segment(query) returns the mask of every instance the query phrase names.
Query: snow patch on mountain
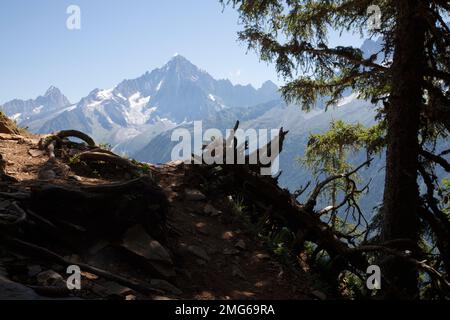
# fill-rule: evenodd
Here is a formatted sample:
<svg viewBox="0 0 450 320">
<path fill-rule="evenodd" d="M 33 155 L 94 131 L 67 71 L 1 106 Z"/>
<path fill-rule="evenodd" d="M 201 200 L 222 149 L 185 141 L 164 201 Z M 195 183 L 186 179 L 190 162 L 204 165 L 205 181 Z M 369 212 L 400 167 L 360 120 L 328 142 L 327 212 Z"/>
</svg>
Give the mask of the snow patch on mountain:
<svg viewBox="0 0 450 320">
<path fill-rule="evenodd" d="M 18 121 L 19 121 L 22 115 L 22 113 L 17 113 L 10 116 L 10 117 L 12 120 L 17 122 Z"/>
<path fill-rule="evenodd" d="M 137 92 L 127 99 L 129 103 L 129 108 L 124 109 L 124 112 L 126 120 L 129 125 L 143 125 L 149 120 L 151 115 L 157 108 L 155 107 L 144 110 L 150 100 L 151 96 L 141 97 L 141 92 Z"/>
<path fill-rule="evenodd" d="M 37 114 L 41 112 L 44 107 L 45 106 L 41 105 L 40 106 L 33 109 L 32 112 L 35 114 Z"/>
<path fill-rule="evenodd" d="M 110 88 L 112 89 L 102 90 L 97 93 L 97 96 L 98 98 L 103 100 L 110 99 L 113 97 L 113 92 L 114 88 Z"/>
</svg>

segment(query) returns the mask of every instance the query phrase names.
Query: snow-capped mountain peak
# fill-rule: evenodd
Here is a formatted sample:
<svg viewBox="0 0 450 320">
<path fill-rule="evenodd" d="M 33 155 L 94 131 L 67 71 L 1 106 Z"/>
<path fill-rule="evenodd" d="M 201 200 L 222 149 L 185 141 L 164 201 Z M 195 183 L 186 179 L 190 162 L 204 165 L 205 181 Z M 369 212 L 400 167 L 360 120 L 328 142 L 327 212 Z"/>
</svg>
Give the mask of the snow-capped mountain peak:
<svg viewBox="0 0 450 320">
<path fill-rule="evenodd" d="M 17 99 L 7 102 L 0 109 L 8 116 L 19 123 L 25 122 L 33 118 L 43 116 L 41 115 L 56 111 L 68 107 L 70 104 L 69 100 L 65 97 L 57 87 L 51 86 L 45 93 L 45 94 L 34 99 L 23 100 Z"/>
<path fill-rule="evenodd" d="M 44 96 L 45 97 L 60 95 L 62 95 L 62 94 L 59 88 L 56 87 L 52 85 L 52 86 L 49 87 L 45 93 Z"/>
<path fill-rule="evenodd" d="M 187 59 L 183 56 L 179 54 L 175 54 L 166 64 L 165 66 L 169 66 L 168 67 L 176 65 L 186 65 L 196 68 L 198 68 L 193 64 Z"/>
<path fill-rule="evenodd" d="M 156 127 L 160 130 L 180 123 L 217 117 L 217 113 L 230 108 L 242 108 L 252 106 L 279 98 L 277 86 L 271 82 L 264 83 L 260 89 L 256 89 L 250 85 L 234 85 L 228 81 L 217 80 L 181 55 L 175 55 L 162 67 L 146 72 L 137 78 L 124 80 L 114 87 L 107 89 L 95 89 L 77 103 L 72 106 L 61 93 L 59 89 L 53 86 L 29 108 L 28 113 L 25 118 L 22 110 L 7 114 L 28 126 L 35 132 L 44 133 L 65 129 L 78 129 L 93 135 L 97 141 L 117 144 L 145 132 L 154 132 L 148 128 Z M 35 116 L 44 112 L 48 104 L 43 99 L 50 101 L 52 106 L 59 105 L 51 116 L 41 117 Z M 157 125 L 163 121 L 165 125 Z"/>
</svg>

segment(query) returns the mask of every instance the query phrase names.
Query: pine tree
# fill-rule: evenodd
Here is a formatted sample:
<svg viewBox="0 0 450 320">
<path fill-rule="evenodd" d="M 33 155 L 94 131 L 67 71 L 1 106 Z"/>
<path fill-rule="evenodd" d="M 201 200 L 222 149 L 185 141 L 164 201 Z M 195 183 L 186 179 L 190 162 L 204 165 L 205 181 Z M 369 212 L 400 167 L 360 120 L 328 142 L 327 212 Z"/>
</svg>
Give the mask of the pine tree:
<svg viewBox="0 0 450 320">
<path fill-rule="evenodd" d="M 382 240 L 400 252 L 411 252 L 412 257 L 419 258 L 418 242 L 420 221 L 427 223 L 435 234 L 444 237 L 450 229 L 436 227 L 440 224 L 448 227 L 449 221 L 437 205 L 433 195 L 436 183 L 432 169 L 436 163 L 448 171 L 449 165 L 442 153 L 434 155 L 434 142 L 441 137 L 447 138 L 450 127 L 450 95 L 449 91 L 450 73 L 450 31 L 445 19 L 450 12 L 450 1 L 445 0 L 220 0 L 224 4 L 229 4 L 238 10 L 243 29 L 239 34 L 240 39 L 259 52 L 262 60 L 275 63 L 278 73 L 288 81 L 281 89 L 287 101 L 300 103 L 304 109 L 309 110 L 320 97 L 328 97 L 328 105 L 334 105 L 349 88 L 358 92 L 361 98 L 368 99 L 380 106 L 380 124 L 386 128 L 386 173 L 383 209 L 383 221 Z M 386 259 L 384 274 L 393 287 L 399 288 L 405 297 L 417 297 L 417 270 L 400 258 L 392 256 Z M 349 46 L 332 47 L 328 45 L 329 30 L 340 32 L 353 32 L 372 38 L 382 37 L 383 43 L 381 51 L 367 58 L 359 49 Z M 448 241 L 436 241 L 448 272 Z M 373 18 L 368 12 L 368 8 L 378 8 L 381 14 L 375 26 L 367 23 Z M 418 185 L 419 172 L 429 189 L 426 195 L 420 196 Z"/>
<path fill-rule="evenodd" d="M 375 153 L 379 153 L 383 143 L 382 134 L 383 130 L 377 125 L 370 128 L 366 128 L 360 124 L 347 124 L 341 120 L 330 122 L 330 127 L 328 131 L 322 134 L 310 134 L 304 157 L 300 158 L 300 163 L 308 168 L 316 178 L 324 175 L 329 176 L 333 176 L 354 170 L 353 166 L 349 161 L 349 157 L 364 149 L 367 151 L 368 158 Z M 346 197 L 350 190 L 354 190 L 354 182 L 344 178 L 332 181 L 329 187 L 323 190 L 329 189 L 328 195 L 331 201 L 331 206 L 337 209 L 333 209 L 330 213 L 331 226 L 335 229 L 338 218 L 338 209 L 351 200 L 357 200 L 359 194 L 364 193 L 368 188 L 368 184 L 352 198 Z M 343 199 L 338 205 L 337 201 L 339 198 Z"/>
</svg>

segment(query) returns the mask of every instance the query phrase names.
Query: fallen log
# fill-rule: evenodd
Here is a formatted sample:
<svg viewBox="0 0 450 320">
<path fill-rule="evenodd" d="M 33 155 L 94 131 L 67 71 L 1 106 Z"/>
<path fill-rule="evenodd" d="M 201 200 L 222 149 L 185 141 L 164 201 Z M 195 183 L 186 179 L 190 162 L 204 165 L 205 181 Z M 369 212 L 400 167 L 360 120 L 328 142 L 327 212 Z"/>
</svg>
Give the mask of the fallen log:
<svg viewBox="0 0 450 320">
<path fill-rule="evenodd" d="M 303 250 L 305 242 L 311 242 L 316 244 L 328 253 L 333 262 L 333 266 L 336 273 L 352 268 L 365 272 L 369 263 L 361 252 L 353 252 L 347 244 L 340 240 L 332 228 L 320 219 L 319 215 L 313 210 L 301 205 L 289 191 L 280 188 L 271 176 L 262 176 L 250 169 L 245 165 L 221 166 L 220 174 L 221 180 L 217 177 L 217 170 L 212 170 L 216 166 L 190 166 L 194 176 L 201 175 L 207 180 L 221 181 L 218 189 L 229 194 L 237 194 L 243 197 L 249 204 L 260 203 L 267 208 L 271 207 L 271 220 L 281 228 L 288 228 L 296 237 L 295 244 L 293 250 L 297 254 Z M 211 174 L 216 175 L 211 178 Z"/>
</svg>

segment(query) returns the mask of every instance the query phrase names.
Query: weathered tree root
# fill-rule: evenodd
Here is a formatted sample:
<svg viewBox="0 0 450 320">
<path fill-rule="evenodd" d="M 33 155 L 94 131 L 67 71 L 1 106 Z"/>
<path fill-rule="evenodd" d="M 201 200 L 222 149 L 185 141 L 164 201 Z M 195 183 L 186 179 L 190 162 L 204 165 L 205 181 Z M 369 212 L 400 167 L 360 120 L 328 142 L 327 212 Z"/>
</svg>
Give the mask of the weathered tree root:
<svg viewBox="0 0 450 320">
<path fill-rule="evenodd" d="M 139 167 L 127 159 L 121 157 L 109 152 L 103 152 L 95 151 L 97 152 L 88 151 L 79 154 L 77 156 L 80 161 L 87 162 L 103 162 L 114 165 L 122 167 L 131 171 L 138 171 Z"/>
<path fill-rule="evenodd" d="M 150 235 L 159 240 L 164 241 L 165 237 L 165 225 L 168 208 L 168 201 L 162 189 L 148 175 L 127 182 L 93 186 L 68 186 L 48 184 L 32 187 L 29 208 L 38 215 L 57 224 L 57 220 L 63 220 L 82 227 L 95 237 L 103 234 L 107 238 L 120 237 L 125 230 L 135 224 L 142 224 Z"/>
<path fill-rule="evenodd" d="M 5 226 L 9 227 L 20 224 L 21 223 L 25 221 L 27 217 L 27 213 L 19 206 L 18 202 L 14 201 L 15 202 L 12 202 L 8 209 L 4 209 L 0 210 L 0 227 Z M 7 213 L 2 213 L 5 212 Z"/>
<path fill-rule="evenodd" d="M 95 141 L 88 135 L 80 131 L 74 130 L 63 130 L 44 138 L 44 147 L 46 143 L 47 145 L 53 141 L 51 140 L 61 140 L 72 137 L 77 138 L 85 142 L 88 146 L 92 147 L 96 147 Z"/>
<path fill-rule="evenodd" d="M 65 131 L 60 131 L 54 134 L 47 136 L 40 140 L 39 144 L 40 148 L 48 152 L 50 158 L 55 158 L 55 149 L 60 148 L 64 144 L 64 140 L 71 137 L 80 139 L 86 143 L 88 147 L 94 148 L 96 146 L 95 142 L 91 137 L 84 133 L 76 130 L 63 130 Z"/>
<path fill-rule="evenodd" d="M 79 153 L 72 155 L 77 159 L 85 163 L 107 163 L 107 164 L 120 167 L 136 175 L 140 172 L 140 167 L 128 160 L 108 150 L 106 150 L 96 146 L 94 140 L 84 133 L 74 130 L 69 130 L 65 131 L 61 131 L 55 134 L 48 136 L 40 141 L 40 148 L 46 150 L 51 159 L 56 159 L 56 150 L 61 150 L 58 155 L 67 157 L 72 151 L 74 143 L 66 140 L 66 138 L 73 137 L 83 140 L 87 144 L 87 148 L 85 147 L 79 146 Z M 74 149 L 78 149 L 76 145 Z"/>
</svg>

